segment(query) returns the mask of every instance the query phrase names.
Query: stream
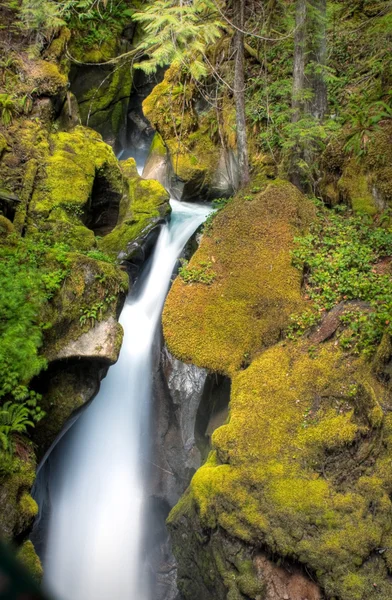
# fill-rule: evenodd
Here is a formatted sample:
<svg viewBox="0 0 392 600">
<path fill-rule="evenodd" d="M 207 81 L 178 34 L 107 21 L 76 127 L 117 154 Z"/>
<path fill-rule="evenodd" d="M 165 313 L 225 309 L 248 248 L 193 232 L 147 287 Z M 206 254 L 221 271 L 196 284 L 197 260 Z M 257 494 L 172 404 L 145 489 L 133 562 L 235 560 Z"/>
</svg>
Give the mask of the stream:
<svg viewBox="0 0 392 600">
<path fill-rule="evenodd" d="M 44 552 L 44 587 L 57 600 L 150 600 L 148 569 L 144 563 L 142 545 L 148 524 L 143 517 L 145 495 L 144 488 L 144 474 L 148 467 L 152 356 L 153 344 L 171 277 L 178 257 L 187 241 L 208 215 L 210 208 L 205 205 L 183 203 L 171 200 L 172 213 L 170 222 L 163 226 L 150 261 L 146 264 L 134 289 L 127 299 L 120 318 L 124 331 L 124 337 L 119 359 L 102 382 L 99 394 L 65 434 L 47 460 L 46 471 L 51 474 L 45 484 L 50 508 Z"/>
</svg>

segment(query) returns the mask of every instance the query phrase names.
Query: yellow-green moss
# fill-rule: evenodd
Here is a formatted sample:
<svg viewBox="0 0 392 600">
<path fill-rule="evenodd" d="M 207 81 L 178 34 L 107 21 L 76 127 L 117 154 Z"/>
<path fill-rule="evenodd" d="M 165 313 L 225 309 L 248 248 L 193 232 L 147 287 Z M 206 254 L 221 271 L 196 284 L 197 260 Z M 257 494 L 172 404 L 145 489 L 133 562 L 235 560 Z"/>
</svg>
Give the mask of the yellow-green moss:
<svg viewBox="0 0 392 600">
<path fill-rule="evenodd" d="M 193 109 L 192 100 L 193 102 L 194 85 L 188 82 L 184 85 L 182 79 L 181 68 L 178 63 L 173 63 L 165 73 L 163 81 L 154 87 L 151 93 L 143 102 L 143 113 L 153 126 L 161 135 L 165 141 L 172 138 L 177 138 L 178 135 L 185 136 L 196 129 L 197 125 L 197 116 Z"/>
<path fill-rule="evenodd" d="M 99 243 L 99 247 L 106 252 L 114 253 L 118 254 L 121 251 L 126 251 L 127 245 L 135 240 L 146 228 L 151 227 L 161 218 L 165 216 L 170 212 L 169 195 L 160 183 L 154 180 L 145 180 L 137 175 L 128 179 L 128 196 L 130 200 L 125 204 L 120 207 L 119 224 L 106 236 Z M 128 165 L 126 168 L 130 173 L 133 169 L 133 165 Z"/>
<path fill-rule="evenodd" d="M 8 147 L 8 145 L 6 140 L 3 135 L 0 134 L 0 158 L 2 154 Z"/>
<path fill-rule="evenodd" d="M 355 212 L 364 214 L 373 215 L 377 213 L 377 207 L 370 189 L 370 184 L 368 176 L 364 172 L 354 157 L 348 161 L 344 168 L 342 177 L 338 180 L 338 188 L 343 197 L 352 207 Z"/>
<path fill-rule="evenodd" d="M 31 526 L 33 520 L 37 512 L 37 506 L 35 502 L 29 494 L 35 478 L 35 457 L 30 446 L 23 446 L 20 440 L 16 449 L 23 455 L 23 458 L 14 458 L 12 468 L 12 472 L 4 476 L 0 474 L 0 512 L 1 516 L 0 525 L 0 535 L 5 539 L 11 540 L 25 532 L 27 528 Z"/>
<path fill-rule="evenodd" d="M 38 90 L 39 95 L 55 95 L 61 92 L 65 92 L 68 84 L 68 79 L 66 75 L 60 72 L 58 65 L 56 63 L 43 60 L 37 60 L 37 59 L 27 64 L 27 71 L 29 80 L 34 88 Z"/>
<path fill-rule="evenodd" d="M 46 230 L 51 229 L 55 232 L 56 240 L 67 242 L 73 249 L 86 250 L 95 245 L 94 233 L 82 224 L 83 211 L 88 207 L 92 194 L 95 177 L 101 177 L 110 191 L 121 197 L 125 189 L 123 177 L 117 160 L 111 148 L 103 142 L 99 134 L 90 129 L 78 126 L 71 132 L 62 132 L 50 136 L 49 140 L 50 148 L 41 170 L 39 179 L 36 183 L 29 207 L 28 231 L 34 231 L 36 227 Z"/>
<path fill-rule="evenodd" d="M 2 215 L 0 215 L 0 241 L 5 238 L 9 235 L 14 232 L 14 227 L 11 221 Z"/>
<path fill-rule="evenodd" d="M 32 542 L 30 540 L 26 540 L 18 551 L 17 556 L 33 577 L 36 581 L 40 582 L 42 578 L 43 574 L 43 570 L 41 562 L 36 552 Z"/>
<path fill-rule="evenodd" d="M 204 234 L 200 247 L 190 262 L 189 268 L 203 261 L 211 262 L 217 278 L 208 286 L 196 283 L 188 284 L 177 278 L 168 296 L 163 315 L 163 324 L 165 339 L 172 353 L 185 362 L 193 362 L 199 366 L 230 374 L 239 369 L 243 363 L 249 363 L 252 357 L 264 347 L 277 341 L 288 321 L 289 314 L 302 308 L 300 273 L 292 266 L 290 253 L 295 235 L 309 224 L 313 214 L 313 206 L 295 187 L 285 181 L 272 184 L 263 192 L 250 196 L 239 196 L 215 217 L 210 234 Z"/>
<path fill-rule="evenodd" d="M 33 518 L 37 516 L 38 512 L 38 506 L 36 501 L 32 497 L 29 493 L 25 492 L 22 495 L 19 501 L 19 507 L 22 514 L 27 518 Z"/>
<path fill-rule="evenodd" d="M 368 569 L 366 561 L 382 544 L 392 525 L 392 472 L 388 466 L 392 449 L 392 418 L 389 414 L 376 424 L 369 423 L 368 414 L 374 409 L 373 402 L 386 402 L 384 390 L 373 377 L 368 366 L 361 360 L 347 356 L 331 342 L 320 347 L 315 355 L 309 356 L 309 342 L 278 344 L 267 350 L 254 360 L 247 370 L 233 376 L 229 423 L 216 430 L 212 439 L 214 451 L 212 457 L 194 476 L 184 510 L 188 511 L 193 498 L 203 528 L 214 529 L 219 526 L 232 536 L 257 547 L 266 546 L 279 556 L 289 556 L 305 564 L 313 571 L 330 596 L 338 596 L 341 600 L 388 599 L 392 590 L 384 572 Z M 176 508 L 168 521 L 178 523 L 179 513 Z M 383 592 L 377 596 L 377 588 Z"/>
</svg>

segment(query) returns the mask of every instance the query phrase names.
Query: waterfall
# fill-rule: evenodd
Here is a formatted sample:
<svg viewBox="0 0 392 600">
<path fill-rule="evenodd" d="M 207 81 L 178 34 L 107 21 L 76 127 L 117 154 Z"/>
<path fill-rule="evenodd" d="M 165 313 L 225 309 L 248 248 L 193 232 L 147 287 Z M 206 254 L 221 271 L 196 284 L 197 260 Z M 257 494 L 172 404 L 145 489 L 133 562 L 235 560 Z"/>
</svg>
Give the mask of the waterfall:
<svg viewBox="0 0 392 600">
<path fill-rule="evenodd" d="M 151 392 L 152 349 L 155 334 L 175 263 L 186 242 L 210 212 L 207 206 L 172 201 L 172 215 L 170 223 L 162 228 L 153 256 L 137 290 L 128 297 L 120 318 L 124 331 L 124 339 L 118 362 L 110 368 L 98 395 L 66 434 L 48 460 L 51 474 L 47 483 L 50 509 L 44 564 L 45 573 L 44 586 L 58 600 L 149 600 L 148 584 L 144 573 L 142 551 L 144 490 L 143 485 L 143 473 L 146 469 L 145 458 L 148 451 L 148 427 Z"/>
</svg>

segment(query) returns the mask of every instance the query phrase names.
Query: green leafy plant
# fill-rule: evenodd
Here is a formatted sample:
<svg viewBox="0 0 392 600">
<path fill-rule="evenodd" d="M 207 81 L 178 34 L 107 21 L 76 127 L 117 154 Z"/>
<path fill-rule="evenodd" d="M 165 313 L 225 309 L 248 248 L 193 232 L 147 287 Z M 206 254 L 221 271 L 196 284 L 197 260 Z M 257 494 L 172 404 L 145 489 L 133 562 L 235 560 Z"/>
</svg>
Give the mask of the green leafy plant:
<svg viewBox="0 0 392 600">
<path fill-rule="evenodd" d="M 195 80 L 199 80 L 208 74 L 208 68 L 203 58 L 207 45 L 216 42 L 221 35 L 222 26 L 217 9 L 213 1 L 209 0 L 195 0 L 191 3 L 177 3 L 170 0 L 159 0 L 146 6 L 143 11 L 136 12 L 132 15 L 134 20 L 142 25 L 144 30 L 143 40 L 138 47 L 141 53 L 148 56 L 147 60 L 134 64 L 134 68 L 139 68 L 150 74 L 156 72 L 159 67 L 168 65 L 176 61 L 185 68 Z"/>
<path fill-rule="evenodd" d="M 15 98 L 9 94 L 5 93 L 0 93 L 0 116 L 2 124 L 7 127 L 11 124 L 14 117 L 18 111 L 17 104 Z"/>
<path fill-rule="evenodd" d="M 359 106 L 352 104 L 351 109 L 347 116 L 346 121 L 350 129 L 346 139 L 344 150 L 348 153 L 354 153 L 357 157 L 361 157 L 367 153 L 368 144 L 374 134 L 380 127 L 380 121 L 392 118 L 392 107 L 382 101 L 376 101 L 368 104 L 362 104 Z"/>
<path fill-rule="evenodd" d="M 212 263 L 209 261 L 201 261 L 198 266 L 189 267 L 187 260 L 183 259 L 181 261 L 181 266 L 179 269 L 179 275 L 185 283 L 198 283 L 209 284 L 213 282 L 216 278 L 216 274 L 212 268 Z"/>
<path fill-rule="evenodd" d="M 296 240 L 298 246 L 293 252 L 293 264 L 301 269 L 306 268 L 306 297 L 312 301 L 312 310 L 300 315 L 293 316 L 288 335 L 291 337 L 302 333 L 319 319 L 321 315 L 341 302 L 359 300 L 368 304 L 368 309 L 347 310 L 341 319 L 346 328 L 340 339 L 342 346 L 360 352 L 372 353 L 381 338 L 384 331 L 392 331 L 392 289 L 390 277 L 378 264 L 382 264 L 382 260 L 392 255 L 392 230 L 377 226 L 367 217 L 352 215 L 341 215 L 333 211 L 319 210 L 319 219 L 313 226 L 309 234 Z"/>
<path fill-rule="evenodd" d="M 35 422 L 44 416 L 43 412 L 38 416 L 32 408 L 25 404 L 17 404 L 7 400 L 0 409 L 0 443 L 4 452 L 9 453 L 13 452 L 12 435 L 15 433 L 25 433 L 28 427 L 33 427 Z"/>
</svg>

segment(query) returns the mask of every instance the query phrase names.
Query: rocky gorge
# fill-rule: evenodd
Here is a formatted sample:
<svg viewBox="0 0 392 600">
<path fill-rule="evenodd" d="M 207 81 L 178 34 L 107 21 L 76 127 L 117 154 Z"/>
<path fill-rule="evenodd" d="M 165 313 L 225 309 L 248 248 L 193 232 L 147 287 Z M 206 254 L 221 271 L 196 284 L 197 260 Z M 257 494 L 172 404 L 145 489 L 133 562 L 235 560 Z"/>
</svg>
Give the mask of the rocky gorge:
<svg viewBox="0 0 392 600">
<path fill-rule="evenodd" d="M 104 21 L 108 38 L 95 42 L 92 23 L 79 25 L 70 17 L 31 52 L 32 34 L 16 26 L 20 7 L 7 2 L 0 7 L 0 118 L 0 361 L 0 532 L 36 580 L 41 581 L 45 534 L 31 533 L 39 508 L 32 492 L 38 463 L 46 459 L 56 441 L 94 399 L 108 370 L 118 360 L 124 332 L 118 320 L 129 290 L 135 289 L 171 211 L 169 200 L 212 203 L 216 210 L 185 246 L 176 269 L 153 346 L 149 464 L 146 470 L 145 509 L 151 523 L 142 548 L 151 581 L 151 600 L 386 600 L 391 598 L 392 460 L 390 368 L 392 357 L 390 332 L 392 239 L 390 209 L 392 197 L 391 10 L 390 2 L 326 2 L 328 115 L 320 122 L 292 118 L 291 94 L 295 45 L 295 2 L 262 2 L 263 25 L 256 19 L 257 3 L 245 2 L 246 29 L 269 39 L 246 38 L 244 63 L 249 87 L 246 104 L 250 181 L 242 184 L 234 97 L 233 18 L 229 2 L 220 39 L 209 41 L 202 60 L 213 69 L 202 80 L 189 73 L 183 63 L 173 60 L 148 75 L 136 66 L 150 51 L 136 58 L 132 54 L 148 33 L 132 14 L 152 4 L 123 1 L 120 12 Z M 23 425 L 18 430 L 15 405 Z"/>
</svg>

